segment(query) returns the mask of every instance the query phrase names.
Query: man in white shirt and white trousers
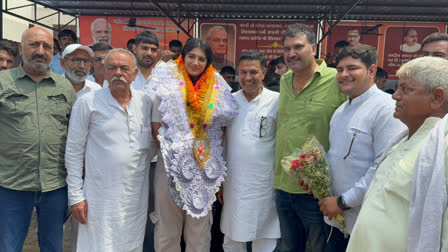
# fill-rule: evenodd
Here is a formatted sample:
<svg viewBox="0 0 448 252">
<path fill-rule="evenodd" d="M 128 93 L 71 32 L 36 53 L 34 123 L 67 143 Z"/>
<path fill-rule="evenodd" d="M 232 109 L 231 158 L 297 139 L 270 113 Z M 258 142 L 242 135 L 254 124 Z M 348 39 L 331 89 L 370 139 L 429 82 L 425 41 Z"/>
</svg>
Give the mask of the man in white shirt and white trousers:
<svg viewBox="0 0 448 252">
<path fill-rule="evenodd" d="M 101 89 L 101 86 L 95 82 L 87 79 L 90 68 L 91 62 L 94 55 L 93 51 L 90 47 L 84 46 L 80 44 L 71 44 L 66 47 L 62 54 L 61 63 L 62 68 L 65 70 L 65 76 L 71 83 L 75 91 L 78 98 L 91 92 Z M 76 252 L 77 234 L 79 223 L 73 216 L 70 216 L 69 221 L 67 221 L 65 227 L 64 232 L 69 232 L 66 230 L 71 230 L 71 251 Z M 67 223 L 70 223 L 70 227 L 71 228 L 67 229 Z"/>
<path fill-rule="evenodd" d="M 231 125 L 226 130 L 226 161 L 228 166 L 227 175 L 223 184 L 223 206 L 221 218 L 221 230 L 225 235 L 222 249 L 227 252 L 246 252 L 246 242 L 252 241 L 252 252 L 271 252 L 276 248 L 277 240 L 280 236 L 280 226 L 275 204 L 275 193 L 272 186 L 274 177 L 275 133 L 279 93 L 271 91 L 263 87 L 262 81 L 266 72 L 266 60 L 264 56 L 255 51 L 246 51 L 240 56 L 238 71 L 242 90 L 233 94 L 240 107 L 239 114 L 234 118 Z"/>
<path fill-rule="evenodd" d="M 367 189 L 374 176 L 375 171 L 388 141 L 406 128 L 404 124 L 393 117 L 395 104 L 390 95 L 378 89 L 374 83 L 376 72 L 377 53 L 375 48 L 367 45 L 357 45 L 347 47 L 341 50 L 336 59 L 337 71 L 337 81 L 342 92 L 348 95 L 349 100 L 342 104 L 334 113 L 330 122 L 330 148 L 327 155 L 327 160 L 330 170 L 332 192 L 334 196 L 325 198 L 319 201 L 319 205 L 327 223 L 334 226 L 326 251 L 345 251 L 349 238 L 344 238 L 343 234 L 336 227 L 336 223 L 329 220 L 338 214 L 343 214 L 346 230 L 351 233 L 361 206 L 362 200 Z M 327 237 L 330 233 L 330 228 L 328 228 Z"/>
<path fill-rule="evenodd" d="M 148 174 L 151 157 L 155 152 L 150 132 L 150 122 L 152 106 L 152 99 L 142 92 L 130 89 L 130 83 L 134 80 L 137 73 L 135 56 L 129 51 L 122 49 L 113 49 L 105 57 L 105 76 L 109 83 L 109 87 L 85 95 L 78 99 L 72 111 L 67 143 L 66 156 L 68 195 L 73 216 L 80 221 L 78 232 L 77 251 L 82 252 L 134 252 L 142 251 L 145 226 L 147 217 L 149 178 Z M 85 178 L 82 177 L 85 160 Z"/>
</svg>

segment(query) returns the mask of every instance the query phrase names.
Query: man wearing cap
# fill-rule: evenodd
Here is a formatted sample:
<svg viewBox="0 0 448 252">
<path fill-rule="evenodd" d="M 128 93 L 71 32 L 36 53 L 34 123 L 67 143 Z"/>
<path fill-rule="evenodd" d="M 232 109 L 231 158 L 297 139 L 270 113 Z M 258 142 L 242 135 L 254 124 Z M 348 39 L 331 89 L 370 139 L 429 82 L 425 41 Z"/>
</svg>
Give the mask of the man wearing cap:
<svg viewBox="0 0 448 252">
<path fill-rule="evenodd" d="M 102 88 L 100 85 L 87 79 L 91 64 L 91 59 L 94 55 L 94 54 L 91 48 L 80 44 L 72 44 L 67 46 L 62 55 L 61 65 L 65 70 L 65 76 L 71 83 L 78 97 Z"/>
<path fill-rule="evenodd" d="M 65 179 L 67 174 L 64 164 L 64 156 L 68 125 L 72 106 L 76 99 L 76 95 L 69 81 L 48 69 L 53 55 L 53 39 L 50 33 L 41 27 L 33 27 L 24 32 L 19 50 L 24 62 L 17 67 L 0 72 L 0 205 L 0 252 L 11 252 L 22 251 L 23 244 L 27 234 L 34 208 L 36 208 L 38 225 L 39 243 L 40 250 L 53 252 L 62 251 L 63 237 L 63 225 L 66 219 L 67 209 L 67 188 Z"/>
<path fill-rule="evenodd" d="M 94 54 L 91 48 L 80 44 L 72 44 L 67 46 L 62 54 L 61 65 L 65 70 L 65 76 L 71 83 L 76 93 L 78 98 L 88 93 L 102 88 L 100 85 L 90 80 L 86 79 L 90 70 L 91 60 Z M 72 215 L 69 220 L 71 224 L 71 251 L 76 252 L 76 248 L 77 232 L 79 223 Z"/>
</svg>

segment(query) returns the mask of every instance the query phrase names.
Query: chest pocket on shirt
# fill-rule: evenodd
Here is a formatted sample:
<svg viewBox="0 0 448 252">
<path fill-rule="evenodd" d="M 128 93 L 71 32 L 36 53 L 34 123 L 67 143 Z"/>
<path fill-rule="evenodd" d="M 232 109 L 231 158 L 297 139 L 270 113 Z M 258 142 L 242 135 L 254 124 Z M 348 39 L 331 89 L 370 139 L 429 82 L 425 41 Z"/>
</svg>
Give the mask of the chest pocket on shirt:
<svg viewBox="0 0 448 252">
<path fill-rule="evenodd" d="M 348 143 L 346 143 L 346 146 L 342 147 L 344 151 L 344 158 L 349 159 L 366 159 L 365 150 L 371 147 L 372 143 L 371 134 L 369 134 L 369 129 L 366 127 L 356 127 L 358 126 L 349 128 L 349 133 L 351 137 Z"/>
<path fill-rule="evenodd" d="M 8 96 L 7 96 L 3 105 L 4 105 L 7 110 L 6 113 L 7 113 L 15 117 L 21 117 L 31 113 L 28 110 L 28 101 L 29 97 L 23 94 L 12 94 Z"/>
<path fill-rule="evenodd" d="M 263 139 L 271 138 L 275 134 L 276 122 L 275 118 L 269 115 L 264 116 L 260 115 L 256 115 L 258 116 L 255 116 L 255 120 L 253 122 L 252 129 L 252 133 L 255 137 Z"/>
<path fill-rule="evenodd" d="M 47 96 L 48 100 L 48 105 L 52 107 L 49 108 L 49 114 L 60 123 L 62 127 L 66 127 L 68 124 L 68 119 L 67 115 L 68 113 L 67 109 L 68 105 L 67 103 L 68 101 L 64 94 L 59 94 L 55 95 L 51 95 Z"/>
</svg>

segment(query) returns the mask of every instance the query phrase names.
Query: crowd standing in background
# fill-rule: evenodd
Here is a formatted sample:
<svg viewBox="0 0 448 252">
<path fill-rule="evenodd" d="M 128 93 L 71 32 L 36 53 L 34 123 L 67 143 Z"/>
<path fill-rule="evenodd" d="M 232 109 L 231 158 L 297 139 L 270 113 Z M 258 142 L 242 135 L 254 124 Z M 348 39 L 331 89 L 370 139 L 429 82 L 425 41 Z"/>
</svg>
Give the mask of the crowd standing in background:
<svg viewBox="0 0 448 252">
<path fill-rule="evenodd" d="M 282 39 L 283 55 L 269 62 L 258 51 L 244 51 L 235 63 L 227 57 L 228 48 L 236 46 L 229 42 L 226 28 L 219 25 L 210 28 L 204 40 L 193 38 L 186 41 L 172 40 L 166 49 L 159 48 L 158 36 L 149 31 L 141 32 L 127 42 L 124 49 L 111 47 L 111 24 L 99 17 L 91 25 L 92 45 L 81 45 L 72 29 L 60 30 L 57 40 L 45 29 L 37 27 L 26 29 L 18 46 L 6 39 L 0 42 L 0 252 L 21 252 L 34 208 L 37 216 L 40 251 L 60 252 L 63 248 L 64 223 L 71 223 L 71 251 L 158 252 L 205 251 L 302 252 L 309 248 L 313 251 L 446 251 L 448 247 L 447 186 L 448 172 L 445 158 L 447 148 L 448 34 L 434 32 L 417 44 L 417 30 L 406 29 L 401 51 L 421 51 L 422 57 L 407 62 L 397 71 L 398 85 L 388 85 L 389 73 L 377 66 L 377 49 L 361 43 L 360 30 L 348 30 L 347 41 L 338 41 L 326 61 L 317 58 L 316 36 L 308 25 L 298 24 L 288 26 Z M 282 167 L 281 160 L 303 145 L 310 135 L 316 137 L 325 151 L 331 179 L 332 196 L 317 200 L 312 195 L 313 188 L 288 175 Z M 340 213 L 344 218 L 347 234 L 339 231 L 332 219 Z"/>
</svg>

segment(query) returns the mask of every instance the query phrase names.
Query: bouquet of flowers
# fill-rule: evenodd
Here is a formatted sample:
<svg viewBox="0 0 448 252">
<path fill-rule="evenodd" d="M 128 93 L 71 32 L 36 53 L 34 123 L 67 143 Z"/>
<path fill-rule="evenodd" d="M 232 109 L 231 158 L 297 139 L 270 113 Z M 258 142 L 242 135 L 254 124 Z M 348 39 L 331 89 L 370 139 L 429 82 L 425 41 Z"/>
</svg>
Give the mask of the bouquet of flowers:
<svg viewBox="0 0 448 252">
<path fill-rule="evenodd" d="M 320 200 L 321 199 L 332 196 L 331 194 L 330 179 L 328 168 L 325 158 L 325 151 L 315 136 L 311 136 L 301 148 L 297 148 L 291 155 L 282 158 L 281 163 L 283 168 L 289 175 L 294 177 L 298 180 L 303 180 L 312 190 L 314 197 Z M 345 234 L 348 234 L 344 224 L 344 219 L 341 215 L 337 215 L 332 221 L 336 221 L 338 229 Z"/>
</svg>

